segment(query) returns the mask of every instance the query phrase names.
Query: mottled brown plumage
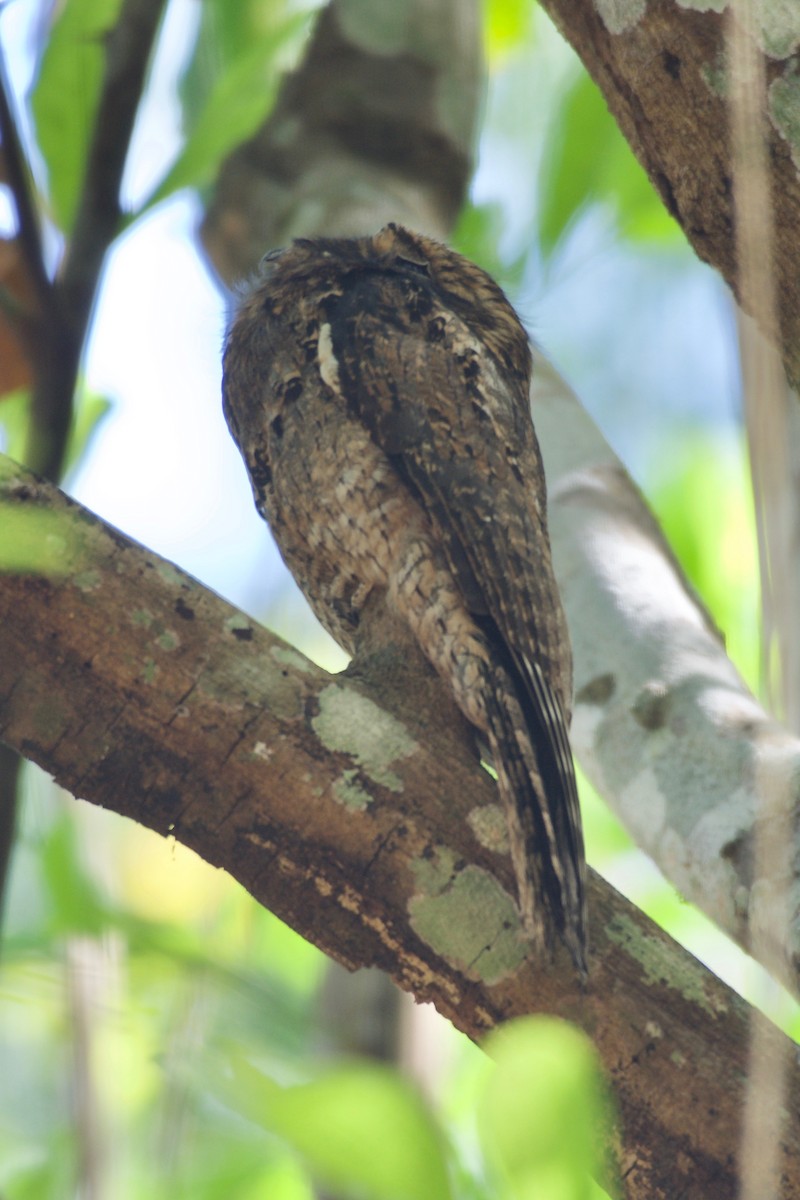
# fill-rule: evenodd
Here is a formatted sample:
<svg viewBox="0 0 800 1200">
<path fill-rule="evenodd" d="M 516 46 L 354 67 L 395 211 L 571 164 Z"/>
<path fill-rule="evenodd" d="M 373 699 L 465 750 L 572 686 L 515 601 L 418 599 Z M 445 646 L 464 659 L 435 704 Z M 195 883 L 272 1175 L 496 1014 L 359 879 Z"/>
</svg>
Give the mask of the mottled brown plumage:
<svg viewBox="0 0 800 1200">
<path fill-rule="evenodd" d="M 503 293 L 484 271 L 437 242 L 390 225 L 373 238 L 297 240 L 288 249 L 267 255 L 260 278 L 241 303 L 228 335 L 224 363 L 224 413 L 248 467 L 258 509 L 269 522 L 288 565 L 324 626 L 352 654 L 358 649 L 359 616 L 368 597 L 378 595 L 408 622 L 426 656 L 446 681 L 462 711 L 489 744 L 505 808 L 524 928 L 539 950 L 560 934 L 582 970 L 585 962 L 584 860 L 579 810 L 567 733 L 571 701 L 571 659 L 565 622 L 553 575 L 546 523 L 544 475 L 528 406 L 531 359 L 527 336 Z"/>
</svg>

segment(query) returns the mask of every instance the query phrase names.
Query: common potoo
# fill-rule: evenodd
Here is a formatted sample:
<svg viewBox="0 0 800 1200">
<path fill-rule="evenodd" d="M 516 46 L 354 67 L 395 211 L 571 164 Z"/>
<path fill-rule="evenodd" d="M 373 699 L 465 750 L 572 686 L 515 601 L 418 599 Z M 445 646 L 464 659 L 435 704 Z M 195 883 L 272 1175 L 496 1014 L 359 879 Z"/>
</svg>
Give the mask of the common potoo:
<svg viewBox="0 0 800 1200">
<path fill-rule="evenodd" d="M 246 462 L 259 512 L 267 519 L 290 569 L 322 623 L 350 654 L 357 650 L 360 615 L 369 597 L 379 596 L 409 625 L 420 646 L 490 750 L 506 815 L 524 929 L 539 951 L 561 936 L 581 969 L 585 969 L 584 859 L 579 809 L 567 731 L 571 705 L 571 659 L 567 631 L 551 565 L 542 462 L 529 411 L 530 347 L 523 326 L 499 287 L 485 272 L 441 244 L 391 224 L 372 238 L 299 240 L 265 258 L 260 277 L 240 304 L 229 331 L 224 358 L 224 408 L 228 424 Z"/>
</svg>

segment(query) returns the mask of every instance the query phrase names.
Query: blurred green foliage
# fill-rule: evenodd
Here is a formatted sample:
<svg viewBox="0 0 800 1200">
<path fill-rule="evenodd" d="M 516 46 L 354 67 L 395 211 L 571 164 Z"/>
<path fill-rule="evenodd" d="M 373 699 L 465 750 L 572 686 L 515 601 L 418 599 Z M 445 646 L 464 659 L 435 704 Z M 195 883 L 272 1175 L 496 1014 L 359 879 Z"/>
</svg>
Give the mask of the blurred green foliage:
<svg viewBox="0 0 800 1200">
<path fill-rule="evenodd" d="M 664 241 L 683 238 L 681 230 L 669 215 L 612 117 L 600 91 L 585 71 L 577 71 L 563 97 L 558 121 L 553 121 L 545 143 L 540 172 L 540 200 L 539 235 L 545 254 L 551 254 L 570 224 L 590 204 L 607 205 L 612 209 L 621 235 L 636 241 Z"/>
<path fill-rule="evenodd" d="M 487 1039 L 486 1050 L 492 1061 L 485 1089 L 478 1103 L 478 1122 L 482 1145 L 495 1177 L 494 1195 L 512 1200 L 532 1200 L 544 1196 L 551 1200 L 588 1200 L 601 1194 L 592 1180 L 603 1172 L 597 1157 L 600 1130 L 611 1129 L 609 1096 L 605 1092 L 597 1056 L 589 1039 L 580 1030 L 554 1017 L 525 1017 L 500 1027 Z M 570 1129 L 569 1139 L 563 1136 L 564 1129 Z"/>
<path fill-rule="evenodd" d="M 230 1077 L 221 1088 L 231 1106 L 293 1147 L 317 1179 L 340 1195 L 361 1195 L 381 1200 L 450 1200 L 452 1193 L 449 1183 L 444 1140 L 436 1119 L 415 1087 L 394 1069 L 379 1063 L 346 1060 L 319 1072 L 306 1082 L 282 1087 L 237 1055 L 229 1058 Z"/>
<path fill-rule="evenodd" d="M 65 456 L 64 469 L 65 476 L 78 465 L 90 451 L 92 442 L 105 419 L 111 412 L 112 404 L 109 399 L 82 388 L 76 397 Z M 0 446 L 5 454 L 19 463 L 24 463 L 28 444 L 28 432 L 30 420 L 30 395 L 25 391 L 16 391 L 2 396 L 0 404 Z"/>
<path fill-rule="evenodd" d="M 535 7 L 527 0 L 483 0 L 484 35 L 487 56 L 490 62 L 502 61 L 503 57 L 518 50 L 521 45 L 527 45 L 534 29 Z"/>
</svg>

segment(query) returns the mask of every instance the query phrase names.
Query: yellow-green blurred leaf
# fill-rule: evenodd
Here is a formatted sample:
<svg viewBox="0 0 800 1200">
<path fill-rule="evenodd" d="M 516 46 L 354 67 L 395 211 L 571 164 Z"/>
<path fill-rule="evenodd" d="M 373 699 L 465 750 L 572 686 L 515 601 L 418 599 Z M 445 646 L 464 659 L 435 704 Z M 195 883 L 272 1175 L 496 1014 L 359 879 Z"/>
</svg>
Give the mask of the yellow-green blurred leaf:
<svg viewBox="0 0 800 1200">
<path fill-rule="evenodd" d="M 758 563 L 752 497 L 743 446 L 689 431 L 665 450 L 663 458 L 670 468 L 650 490 L 651 498 L 662 528 L 686 573 L 724 635 L 728 653 L 752 688 L 758 689 L 758 604 Z"/>
<path fill-rule="evenodd" d="M 525 37 L 530 27 L 533 7 L 529 0 L 484 0 L 484 27 L 487 52 L 490 59 L 504 54 L 515 48 Z"/>
<path fill-rule="evenodd" d="M 595 1158 L 598 1135 L 606 1123 L 604 1092 L 596 1053 L 589 1039 L 575 1027 L 557 1018 L 538 1016 L 511 1021 L 490 1035 L 484 1046 L 493 1063 L 477 1113 L 483 1149 L 510 1200 L 590 1200 L 594 1192 L 592 1176 L 598 1166 Z"/>
<path fill-rule="evenodd" d="M 451 1200 L 442 1136 L 437 1124 L 416 1090 L 395 1071 L 375 1063 L 355 1062 L 337 1066 L 309 1083 L 282 1088 L 239 1058 L 232 1058 L 233 1082 L 226 1089 L 226 1098 L 241 1111 L 284 1139 L 300 1154 L 313 1174 L 341 1194 L 381 1200 Z"/>
<path fill-rule="evenodd" d="M 57 576 L 72 572 L 81 560 L 80 543 L 74 524 L 67 514 L 49 511 L 35 506 L 26 507 L 17 502 L 0 501 L 0 573 L 19 573 Z"/>
</svg>

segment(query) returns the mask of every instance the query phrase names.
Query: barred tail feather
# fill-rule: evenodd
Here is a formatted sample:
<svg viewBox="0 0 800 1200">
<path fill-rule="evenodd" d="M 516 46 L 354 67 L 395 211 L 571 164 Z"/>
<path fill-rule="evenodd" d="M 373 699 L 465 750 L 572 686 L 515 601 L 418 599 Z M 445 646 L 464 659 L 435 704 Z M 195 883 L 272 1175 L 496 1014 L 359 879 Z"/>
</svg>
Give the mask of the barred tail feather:
<svg viewBox="0 0 800 1200">
<path fill-rule="evenodd" d="M 586 977 L 586 932 L 583 849 L 571 757 L 565 772 L 564 747 L 554 747 L 536 726 L 539 708 L 521 704 L 509 676 L 501 666 L 494 669 L 493 686 L 487 690 L 488 738 L 507 820 L 512 861 L 517 882 L 519 904 L 523 926 L 537 952 L 551 952 L 557 935 L 564 941 L 580 973 Z"/>
</svg>

